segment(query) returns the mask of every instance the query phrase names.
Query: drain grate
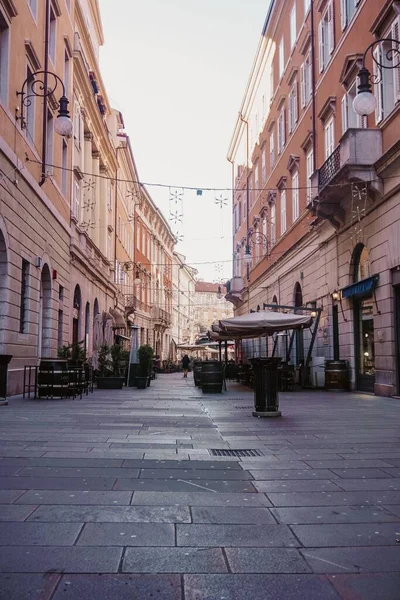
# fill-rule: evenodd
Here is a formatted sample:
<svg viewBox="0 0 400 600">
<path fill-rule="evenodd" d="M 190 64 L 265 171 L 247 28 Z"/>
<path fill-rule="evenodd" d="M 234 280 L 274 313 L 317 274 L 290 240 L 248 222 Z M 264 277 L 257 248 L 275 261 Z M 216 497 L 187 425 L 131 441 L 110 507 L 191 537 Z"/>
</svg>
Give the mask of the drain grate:
<svg viewBox="0 0 400 600">
<path fill-rule="evenodd" d="M 265 456 L 260 450 L 256 449 L 241 449 L 237 450 L 229 449 L 209 449 L 210 454 L 214 456 L 231 457 L 244 457 Z"/>
<path fill-rule="evenodd" d="M 251 405 L 246 405 L 248 406 L 236 406 L 233 408 L 242 410 L 246 409 L 247 410 L 252 409 L 255 407 Z"/>
</svg>

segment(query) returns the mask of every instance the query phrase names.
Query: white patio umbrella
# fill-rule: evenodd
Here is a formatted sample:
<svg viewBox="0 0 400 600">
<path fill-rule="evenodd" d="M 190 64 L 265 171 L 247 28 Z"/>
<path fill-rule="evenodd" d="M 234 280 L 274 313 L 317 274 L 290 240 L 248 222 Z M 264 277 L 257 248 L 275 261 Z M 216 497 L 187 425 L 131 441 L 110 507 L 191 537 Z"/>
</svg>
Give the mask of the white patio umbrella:
<svg viewBox="0 0 400 600">
<path fill-rule="evenodd" d="M 227 335 L 238 337 L 257 337 L 265 334 L 270 335 L 276 332 L 292 329 L 297 329 L 310 326 L 313 320 L 310 315 L 302 315 L 296 314 L 282 313 L 266 310 L 221 320 L 218 322 L 218 326 L 214 325 L 212 328 L 214 332 L 223 336 Z"/>
</svg>

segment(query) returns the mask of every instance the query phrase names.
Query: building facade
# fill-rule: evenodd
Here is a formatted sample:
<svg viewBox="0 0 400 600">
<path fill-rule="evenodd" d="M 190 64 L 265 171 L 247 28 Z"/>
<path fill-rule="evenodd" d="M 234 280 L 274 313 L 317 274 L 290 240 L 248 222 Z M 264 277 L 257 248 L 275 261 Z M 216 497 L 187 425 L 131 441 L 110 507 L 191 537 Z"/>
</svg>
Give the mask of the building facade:
<svg viewBox="0 0 400 600">
<path fill-rule="evenodd" d="M 90 357 L 97 348 L 94 332 L 95 321 L 106 317 L 112 324 L 112 337 L 119 335 L 128 345 L 132 323 L 138 325 L 140 343 L 150 343 L 161 358 L 167 358 L 171 344 L 172 298 L 172 261 L 175 239 L 166 220 L 139 179 L 130 140 L 124 129 L 123 116 L 111 108 L 99 66 L 99 48 L 104 42 L 98 0 L 71 0 L 67 2 L 27 0 L 3 0 L 0 4 L 0 354 L 12 354 L 8 379 L 8 394 L 22 393 L 24 366 L 37 365 L 41 358 L 57 357 L 58 347 L 80 341 Z M 72 136 L 58 135 L 59 98 L 67 96 L 73 127 Z M 52 93 L 40 97 L 40 83 Z"/>
<path fill-rule="evenodd" d="M 185 256 L 175 251 L 173 257 L 173 275 L 172 280 L 173 284 L 172 301 L 173 318 L 172 321 L 172 337 L 175 346 L 182 344 L 194 344 L 195 339 L 194 318 L 195 288 L 196 282 L 197 270 L 187 264 Z M 178 357 L 176 352 L 174 358 Z"/>
<path fill-rule="evenodd" d="M 211 327 L 214 321 L 222 319 L 233 317 L 233 310 L 231 304 L 225 299 L 226 291 L 225 286 L 221 284 L 202 281 L 196 281 L 193 307 L 193 311 L 195 340 L 204 336 Z"/>
<path fill-rule="evenodd" d="M 400 7 L 398 1 L 350 0 L 272 0 L 231 142 L 228 158 L 232 164 L 234 269 L 228 295 L 238 315 L 272 303 L 294 306 L 320 306 L 322 311 L 313 353 L 313 357 L 347 360 L 350 366 L 352 388 L 388 396 L 399 394 L 399 294 L 400 248 L 398 243 L 400 210 L 396 178 L 399 174 L 399 146 L 397 132 L 400 121 L 400 68 L 379 69 L 378 62 L 389 67 L 387 50 L 398 48 Z M 358 115 L 353 108 L 364 51 L 374 42 L 371 51 L 366 53 L 365 64 L 374 77 L 372 90 L 377 100 L 376 112 L 368 116 Z M 301 339 L 296 336 L 290 357 L 294 364 L 302 363 L 311 337 L 306 331 Z"/>
</svg>

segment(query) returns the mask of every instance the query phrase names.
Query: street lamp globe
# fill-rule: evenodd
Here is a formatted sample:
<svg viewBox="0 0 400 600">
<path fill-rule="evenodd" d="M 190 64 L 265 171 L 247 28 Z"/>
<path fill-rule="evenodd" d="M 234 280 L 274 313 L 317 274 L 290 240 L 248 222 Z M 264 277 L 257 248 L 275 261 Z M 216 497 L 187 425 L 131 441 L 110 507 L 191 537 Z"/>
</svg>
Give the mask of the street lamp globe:
<svg viewBox="0 0 400 600">
<path fill-rule="evenodd" d="M 54 126 L 55 132 L 61 136 L 71 137 L 73 129 L 73 124 L 71 119 L 67 116 L 58 116 L 55 120 Z"/>
<path fill-rule="evenodd" d="M 246 244 L 244 256 L 244 261 L 246 264 L 250 264 L 252 261 L 252 257 L 251 253 L 250 246 L 249 244 Z"/>
<path fill-rule="evenodd" d="M 216 295 L 219 300 L 223 298 L 223 294 L 222 292 L 221 285 L 219 285 L 218 288 L 217 293 Z"/>
<path fill-rule="evenodd" d="M 137 270 L 135 275 L 134 284 L 137 286 L 141 284 L 141 280 L 139 275 L 139 271 Z"/>
<path fill-rule="evenodd" d="M 363 91 L 358 93 L 355 97 L 353 101 L 353 108 L 356 113 L 360 116 L 364 116 L 372 114 L 375 110 L 377 106 L 377 101 L 375 95 L 370 91 Z"/>
</svg>

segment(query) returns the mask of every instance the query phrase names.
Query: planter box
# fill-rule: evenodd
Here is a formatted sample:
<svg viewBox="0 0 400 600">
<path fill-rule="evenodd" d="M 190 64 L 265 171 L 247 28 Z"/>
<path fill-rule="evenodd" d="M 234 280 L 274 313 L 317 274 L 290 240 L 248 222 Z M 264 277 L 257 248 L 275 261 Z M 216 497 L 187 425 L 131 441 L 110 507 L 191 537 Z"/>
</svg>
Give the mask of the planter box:
<svg viewBox="0 0 400 600">
<path fill-rule="evenodd" d="M 120 377 L 114 376 L 116 377 L 98 377 L 97 380 L 97 389 L 122 389 L 125 379 L 124 377 Z"/>
<path fill-rule="evenodd" d="M 138 389 L 146 389 L 148 386 L 148 377 L 146 377 L 136 376 L 136 385 Z"/>
</svg>

